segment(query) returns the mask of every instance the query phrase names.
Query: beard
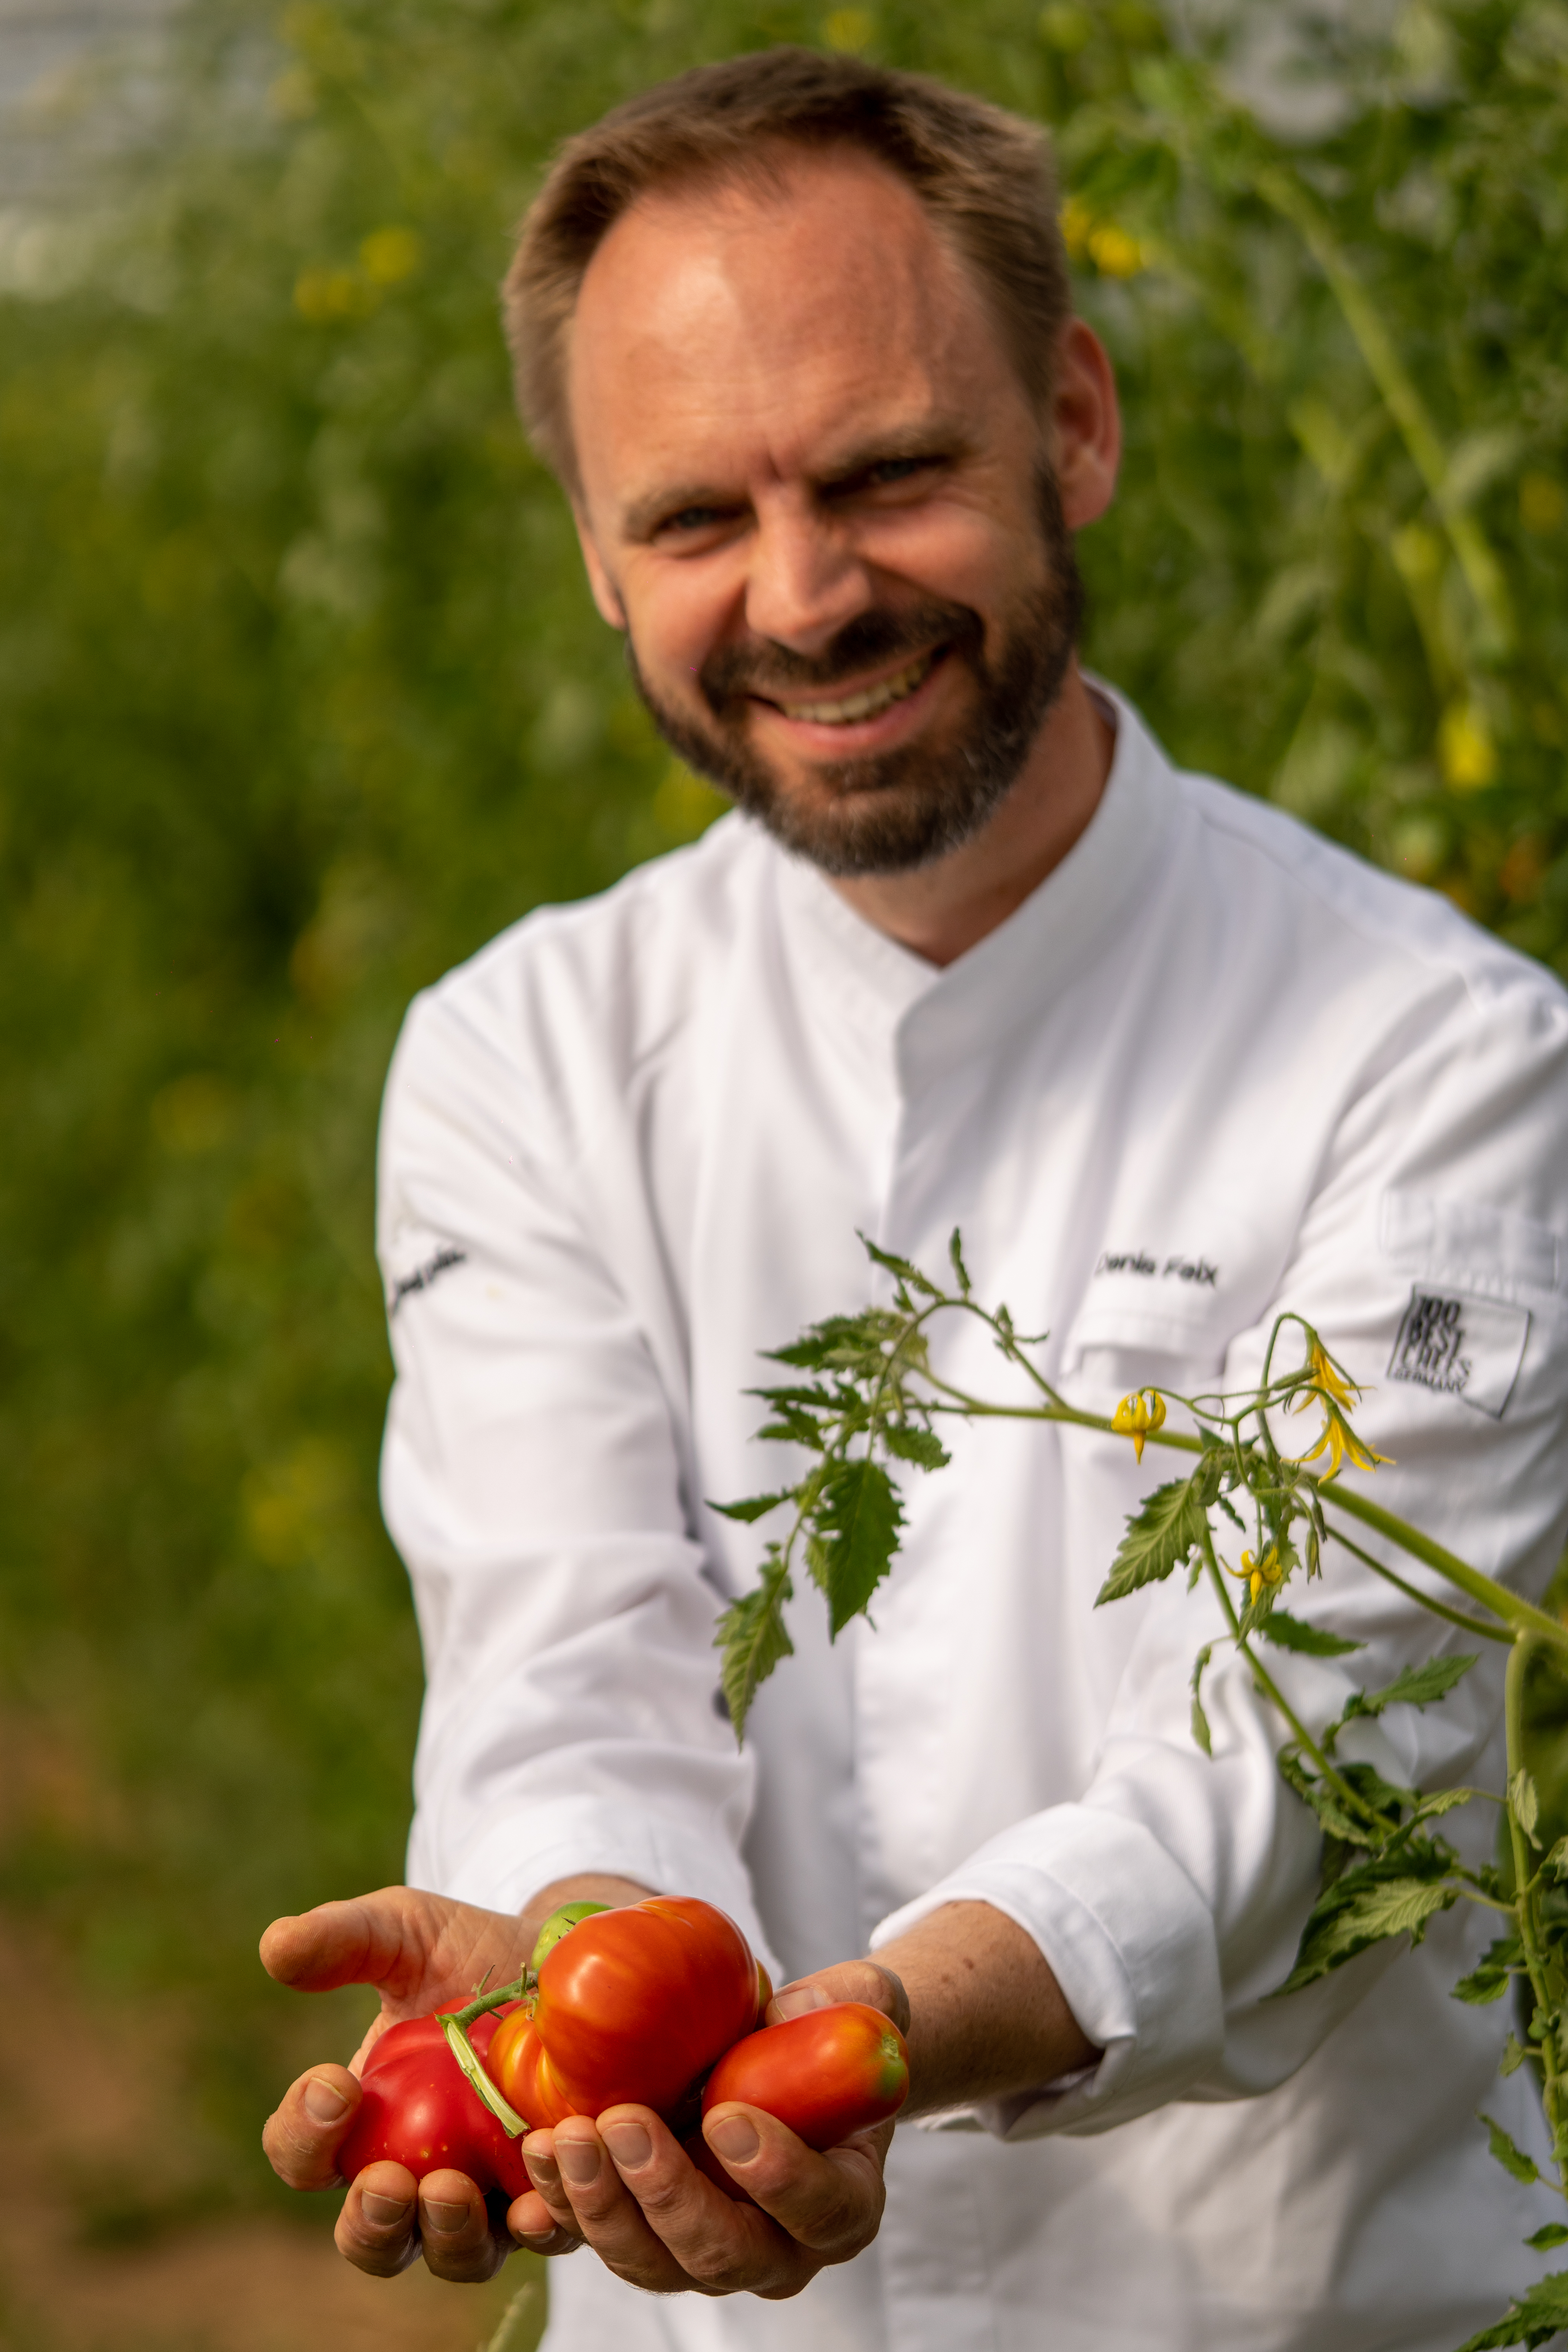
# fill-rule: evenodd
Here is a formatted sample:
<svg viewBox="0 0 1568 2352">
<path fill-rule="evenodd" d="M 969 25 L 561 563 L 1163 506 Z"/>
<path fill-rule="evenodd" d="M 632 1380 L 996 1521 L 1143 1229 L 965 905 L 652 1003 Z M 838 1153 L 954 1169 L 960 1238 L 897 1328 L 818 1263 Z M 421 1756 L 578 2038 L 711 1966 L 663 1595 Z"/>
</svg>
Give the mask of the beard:
<svg viewBox="0 0 1568 2352">
<path fill-rule="evenodd" d="M 1036 478 L 1036 503 L 1044 562 L 1043 583 L 1018 598 L 1000 621 L 994 655 L 987 655 L 983 618 L 971 607 L 934 600 L 900 608 L 872 608 L 846 624 L 824 656 L 807 658 L 774 643 L 720 648 L 704 665 L 697 682 L 709 717 L 700 719 L 671 709 L 651 691 L 628 638 L 627 657 L 634 684 L 658 731 L 686 764 L 715 783 L 787 848 L 831 875 L 847 877 L 909 871 L 940 857 L 977 834 L 1010 791 L 1064 682 L 1081 625 L 1085 594 L 1053 475 L 1043 467 Z M 959 726 L 879 755 L 812 763 L 810 785 L 791 784 L 757 751 L 747 735 L 749 699 L 822 699 L 873 665 L 938 650 L 942 662 L 961 662 L 970 672 L 975 691 Z"/>
</svg>

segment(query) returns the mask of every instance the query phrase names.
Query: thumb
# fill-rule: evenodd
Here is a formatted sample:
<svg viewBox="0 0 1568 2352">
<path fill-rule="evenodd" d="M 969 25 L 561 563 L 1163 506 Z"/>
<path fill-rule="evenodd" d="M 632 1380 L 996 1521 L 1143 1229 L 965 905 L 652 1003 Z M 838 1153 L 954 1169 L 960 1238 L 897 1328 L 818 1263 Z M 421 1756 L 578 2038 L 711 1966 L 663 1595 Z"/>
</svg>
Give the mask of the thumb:
<svg viewBox="0 0 1568 2352">
<path fill-rule="evenodd" d="M 909 2032 L 910 2002 L 900 1977 L 871 1958 L 838 1963 L 784 1986 L 768 2005 L 764 2022 L 773 2025 L 836 2003 L 859 2002 L 885 2015 L 903 2032 Z"/>
<path fill-rule="evenodd" d="M 259 1949 L 263 1966 L 275 1979 L 300 1990 L 325 1990 L 357 1982 L 376 1986 L 395 1995 L 423 1970 L 425 1939 L 415 1933 L 410 1890 L 392 1886 L 358 1898 L 324 1903 L 305 1913 L 276 1919 L 262 1936 Z"/>
</svg>

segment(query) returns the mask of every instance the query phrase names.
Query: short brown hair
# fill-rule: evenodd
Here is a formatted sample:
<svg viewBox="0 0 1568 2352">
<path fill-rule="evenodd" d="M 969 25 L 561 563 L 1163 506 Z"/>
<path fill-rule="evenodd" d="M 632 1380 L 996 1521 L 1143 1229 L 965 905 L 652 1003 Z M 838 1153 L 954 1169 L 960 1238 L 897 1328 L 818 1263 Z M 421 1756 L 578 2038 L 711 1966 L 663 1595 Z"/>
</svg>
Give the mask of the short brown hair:
<svg viewBox="0 0 1568 2352">
<path fill-rule="evenodd" d="M 856 146 L 885 164 L 910 186 L 973 272 L 988 299 L 1028 395 L 1038 404 L 1049 389 L 1057 341 L 1070 307 L 1068 268 L 1058 221 L 1055 169 L 1043 129 L 930 78 L 793 47 L 779 47 L 692 69 L 631 99 L 562 145 L 526 219 L 501 294 L 521 415 L 538 452 L 570 488 L 577 486 L 566 403 L 564 339 L 583 279 L 595 249 L 617 218 L 648 190 L 766 172 L 767 148 Z"/>
</svg>

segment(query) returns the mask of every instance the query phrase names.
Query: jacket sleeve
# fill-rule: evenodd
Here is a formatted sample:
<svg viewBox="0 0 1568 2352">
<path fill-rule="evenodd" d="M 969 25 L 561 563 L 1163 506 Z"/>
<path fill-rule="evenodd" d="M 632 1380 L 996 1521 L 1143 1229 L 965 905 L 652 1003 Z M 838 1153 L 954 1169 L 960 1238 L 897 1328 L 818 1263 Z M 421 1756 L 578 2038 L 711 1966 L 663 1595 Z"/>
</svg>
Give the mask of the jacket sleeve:
<svg viewBox="0 0 1568 2352">
<path fill-rule="evenodd" d="M 1277 1315 L 1289 1308 L 1309 1318 L 1364 1391 L 1353 1424 L 1390 1466 L 1339 1475 L 1490 1574 L 1537 1598 L 1560 1552 L 1568 1513 L 1568 1006 L 1543 976 L 1509 961 L 1513 982 L 1464 997 L 1389 1041 L 1347 1093 L 1287 1265 L 1268 1309 L 1229 1345 L 1223 1384 L 1234 1391 L 1256 1384 Z M 998 1834 L 936 1886 L 879 1925 L 881 1944 L 942 1902 L 989 1900 L 1034 1936 L 1102 2060 L 1082 2075 L 964 2116 L 1005 2137 L 1110 2126 L 1172 2099 L 1232 2098 L 1268 2091 L 1293 2073 L 1406 1947 L 1401 1937 L 1283 2000 L 1268 1998 L 1288 1974 L 1317 1885 L 1321 1843 L 1310 1812 L 1281 1782 L 1274 1754 L 1289 1732 L 1232 1647 L 1217 1648 L 1203 1686 L 1215 1755 L 1205 1759 L 1190 1731 L 1194 1655 L 1226 1628 L 1205 1583 L 1190 1595 L 1180 1575 L 1127 1602 L 1143 1614 L 1093 1779 L 1079 1802 L 1053 1807 Z M 1340 1748 L 1405 1787 L 1502 1786 L 1503 1648 L 1436 1620 L 1333 1544 L 1321 1581 L 1290 1585 L 1289 1609 L 1367 1645 L 1352 1656 L 1322 1660 L 1266 1649 L 1268 1669 L 1307 1726 L 1320 1730 L 1355 1689 L 1384 1686 L 1404 1665 L 1436 1654 L 1475 1654 L 1479 1662 L 1440 1706 L 1398 1707 L 1347 1728 Z M 1477 1803 L 1442 1823 L 1471 1863 L 1490 1859 L 1495 1811 Z M 1341 1517 L 1344 1531 L 1434 1597 L 1457 1598 L 1438 1579 Z M 1276 1427 L 1283 1452 L 1304 1455 L 1321 1427 L 1316 1408 Z M 1286 1338 L 1287 1364 L 1300 1360 L 1300 1338 Z"/>
<path fill-rule="evenodd" d="M 600 1870 L 713 1901 L 766 1953 L 739 1847 L 751 1804 L 752 1766 L 715 1709 L 712 1630 L 718 1599 L 688 1523 L 669 1405 L 647 1342 L 578 1214 L 570 1160 L 555 1144 L 547 1087 L 526 1083 L 495 1021 L 447 990 L 416 1002 L 389 1074 L 381 1135 L 379 1235 L 396 1374 L 383 1450 L 383 1510 L 412 1579 L 427 1671 L 408 1864 L 410 1882 L 496 1909 L 514 1909 L 559 1875 Z"/>
</svg>

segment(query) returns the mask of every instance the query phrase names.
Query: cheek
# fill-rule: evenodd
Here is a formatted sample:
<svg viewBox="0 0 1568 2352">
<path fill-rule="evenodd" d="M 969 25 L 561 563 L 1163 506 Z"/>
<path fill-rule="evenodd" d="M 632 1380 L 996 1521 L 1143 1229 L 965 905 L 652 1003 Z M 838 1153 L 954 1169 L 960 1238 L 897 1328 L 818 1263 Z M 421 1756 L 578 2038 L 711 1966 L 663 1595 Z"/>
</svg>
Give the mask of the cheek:
<svg viewBox="0 0 1568 2352">
<path fill-rule="evenodd" d="M 635 569 L 622 582 L 629 625 L 642 673 L 649 684 L 669 695 L 693 695 L 695 677 L 721 637 L 731 602 L 718 576 L 707 576 L 708 567 L 694 563 Z"/>
<path fill-rule="evenodd" d="M 987 618 L 1006 608 L 1020 590 L 1037 584 L 1041 572 L 1040 541 L 1027 513 L 1006 517 L 987 507 L 955 504 L 881 517 L 862 539 L 863 558 L 876 572 L 944 602 L 967 606 Z"/>
</svg>

